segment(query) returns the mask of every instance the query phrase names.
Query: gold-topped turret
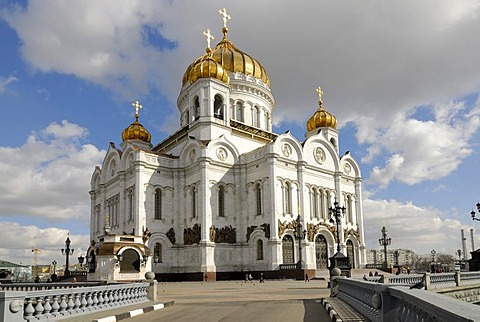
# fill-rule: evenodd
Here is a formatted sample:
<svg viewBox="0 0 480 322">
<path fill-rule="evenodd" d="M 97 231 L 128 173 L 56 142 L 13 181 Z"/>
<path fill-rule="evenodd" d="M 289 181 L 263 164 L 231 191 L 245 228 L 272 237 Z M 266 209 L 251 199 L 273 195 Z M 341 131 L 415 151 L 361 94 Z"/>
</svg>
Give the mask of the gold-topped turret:
<svg viewBox="0 0 480 322">
<path fill-rule="evenodd" d="M 306 127 L 308 132 L 320 128 L 325 127 L 329 127 L 335 129 L 337 124 L 337 120 L 334 115 L 325 110 L 322 105 L 323 104 L 322 97 L 324 93 L 320 86 L 316 90 L 319 98 L 318 103 L 319 106 L 317 110 L 307 122 Z"/>
<path fill-rule="evenodd" d="M 135 109 L 135 121 L 122 132 L 122 141 L 133 140 L 138 140 L 150 143 L 151 139 L 151 134 L 144 128 L 142 124 L 140 124 L 138 120 L 139 116 L 139 111 L 142 107 L 138 101 L 135 101 L 132 105 Z"/>
<path fill-rule="evenodd" d="M 265 69 L 257 60 L 235 47 L 235 46 L 227 37 L 228 32 L 227 21 L 232 18 L 227 13 L 225 8 L 218 11 L 222 17 L 223 23 L 222 33 L 223 31 L 223 39 L 208 53 L 210 58 L 222 67 L 226 74 L 239 72 L 259 79 L 269 87 L 270 87 L 270 81 Z M 208 59 L 207 55 L 202 55 L 187 67 L 182 79 L 182 86 L 188 83 L 193 84 L 198 78 L 209 77 L 211 76 L 199 76 L 202 75 L 209 75 L 203 72 L 199 75 L 199 71 L 192 71 L 192 69 L 200 68 L 196 65 Z M 216 68 L 213 64 L 209 63 L 208 70 Z M 218 75 L 213 77 L 219 79 Z"/>
</svg>

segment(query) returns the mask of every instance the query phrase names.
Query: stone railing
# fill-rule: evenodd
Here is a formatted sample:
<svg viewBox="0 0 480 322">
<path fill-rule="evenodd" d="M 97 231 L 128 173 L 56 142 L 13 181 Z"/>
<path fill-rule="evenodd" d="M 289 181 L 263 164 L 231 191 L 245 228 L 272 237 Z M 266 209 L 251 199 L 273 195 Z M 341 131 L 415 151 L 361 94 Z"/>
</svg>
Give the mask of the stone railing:
<svg viewBox="0 0 480 322">
<path fill-rule="evenodd" d="M 338 292 L 336 296 L 344 301 L 372 321 L 447 321 L 451 322 L 464 321 L 480 321 L 480 308 L 479 306 L 460 301 L 438 294 L 415 289 L 409 289 L 408 285 L 400 286 L 401 285 L 383 284 L 356 279 L 341 277 L 336 277 L 332 282 L 338 286 Z"/>
<path fill-rule="evenodd" d="M 10 322 L 40 320 L 52 320 L 67 319 L 68 317 L 90 313 L 94 311 L 106 310 L 120 306 L 144 302 L 148 301 L 147 296 L 147 287 L 151 284 L 142 282 L 143 283 L 110 284 L 99 286 L 83 286 L 77 287 L 77 283 L 67 284 L 72 287 L 43 289 L 39 288 L 35 290 L 21 291 L 6 291 L 0 292 L 0 321 L 12 321 Z"/>
<path fill-rule="evenodd" d="M 20 283 L 0 284 L 0 291 L 27 291 L 42 290 L 61 289 L 82 287 L 89 286 L 95 286 L 104 285 L 107 283 L 101 282 L 79 282 L 77 283 Z"/>
<path fill-rule="evenodd" d="M 386 284 L 392 284 L 413 285 L 420 282 L 423 282 L 426 290 L 449 288 L 464 285 L 480 284 L 480 272 L 465 272 L 443 273 L 433 274 L 428 272 L 424 274 L 414 274 L 391 276 L 391 277 L 383 275 L 373 276 L 366 276 L 365 279 L 370 282 L 374 282 Z"/>
</svg>

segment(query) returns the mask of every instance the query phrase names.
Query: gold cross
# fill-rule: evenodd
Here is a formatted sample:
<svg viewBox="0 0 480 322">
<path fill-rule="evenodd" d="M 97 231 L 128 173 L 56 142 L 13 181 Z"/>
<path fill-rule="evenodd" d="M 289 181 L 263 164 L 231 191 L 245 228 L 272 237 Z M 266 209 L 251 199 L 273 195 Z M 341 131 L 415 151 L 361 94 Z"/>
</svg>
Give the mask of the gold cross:
<svg viewBox="0 0 480 322">
<path fill-rule="evenodd" d="M 139 109 L 143 108 L 142 107 L 138 101 L 139 100 L 135 101 L 136 102 L 132 103 L 132 105 L 135 109 L 135 117 L 138 118 L 139 114 Z"/>
<path fill-rule="evenodd" d="M 316 93 L 317 91 L 319 97 L 319 101 L 322 101 L 322 97 L 324 93 L 321 88 L 322 87 L 319 87 L 316 89 Z"/>
<path fill-rule="evenodd" d="M 221 16 L 222 16 L 223 22 L 223 27 L 226 28 L 227 28 L 227 20 L 230 20 L 231 18 L 231 16 L 227 14 L 226 8 L 225 8 L 218 10 L 218 11 Z"/>
<path fill-rule="evenodd" d="M 213 35 L 211 35 L 211 33 L 209 29 L 205 30 L 207 31 L 203 31 L 203 35 L 206 36 L 207 42 L 207 49 L 208 49 L 212 48 L 210 47 L 211 43 L 211 40 L 215 39 Z"/>
</svg>

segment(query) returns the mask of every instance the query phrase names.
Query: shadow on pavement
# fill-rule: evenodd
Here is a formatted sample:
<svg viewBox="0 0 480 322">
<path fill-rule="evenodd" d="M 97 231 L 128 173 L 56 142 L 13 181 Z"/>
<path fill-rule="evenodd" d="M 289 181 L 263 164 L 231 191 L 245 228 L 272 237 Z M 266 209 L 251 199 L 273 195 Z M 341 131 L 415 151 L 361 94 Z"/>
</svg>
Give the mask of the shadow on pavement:
<svg viewBox="0 0 480 322">
<path fill-rule="evenodd" d="M 308 300 L 303 300 L 304 310 L 305 308 L 305 314 L 303 320 L 305 322 L 331 321 L 331 320 L 327 312 L 321 302 L 321 299 L 306 299 Z"/>
</svg>

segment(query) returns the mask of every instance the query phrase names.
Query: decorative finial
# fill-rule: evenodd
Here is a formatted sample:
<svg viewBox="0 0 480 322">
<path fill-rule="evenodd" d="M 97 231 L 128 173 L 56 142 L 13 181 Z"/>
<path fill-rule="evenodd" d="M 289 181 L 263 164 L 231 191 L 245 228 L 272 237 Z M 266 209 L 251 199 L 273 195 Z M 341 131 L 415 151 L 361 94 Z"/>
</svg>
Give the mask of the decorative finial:
<svg viewBox="0 0 480 322">
<path fill-rule="evenodd" d="M 223 26 L 222 30 L 224 34 L 224 38 L 226 38 L 226 35 L 228 31 L 227 24 L 227 20 L 230 20 L 231 18 L 231 16 L 227 14 L 226 8 L 224 8 L 219 10 L 218 11 L 221 16 L 222 16 L 223 22 Z"/>
<path fill-rule="evenodd" d="M 133 103 L 132 104 L 132 105 L 135 109 L 135 117 L 137 121 L 139 116 L 139 111 L 142 107 L 138 101 L 138 100 Z"/>
<path fill-rule="evenodd" d="M 209 29 L 205 30 L 207 31 L 203 31 L 203 35 L 206 36 L 207 44 L 207 53 L 210 53 L 211 51 L 211 40 L 215 39 L 213 35 L 211 33 Z"/>
<path fill-rule="evenodd" d="M 319 100 L 318 102 L 320 107 L 321 107 L 323 102 L 322 101 L 322 97 L 324 93 L 322 89 L 320 88 L 322 87 L 318 87 L 316 90 L 317 94 L 318 94 Z"/>
</svg>

